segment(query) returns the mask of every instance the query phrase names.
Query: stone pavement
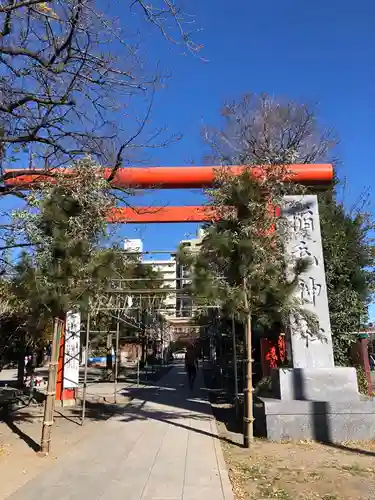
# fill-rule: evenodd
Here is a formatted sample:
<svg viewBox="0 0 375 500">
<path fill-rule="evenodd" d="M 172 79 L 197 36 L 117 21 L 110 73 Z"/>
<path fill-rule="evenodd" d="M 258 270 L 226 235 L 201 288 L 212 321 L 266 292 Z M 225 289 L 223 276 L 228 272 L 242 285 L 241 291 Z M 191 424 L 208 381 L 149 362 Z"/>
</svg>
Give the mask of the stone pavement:
<svg viewBox="0 0 375 500">
<path fill-rule="evenodd" d="M 80 443 L 55 463 L 8 498 L 12 500 L 79 500 L 83 499 L 100 500 L 234 500 L 217 432 L 217 428 L 203 385 L 203 377 L 200 369 L 193 392 L 185 386 L 185 374 L 182 366 L 176 365 L 157 385 L 134 389 L 124 389 L 128 394 L 135 390 L 136 398 L 118 414 L 100 426 L 100 432 Z"/>
</svg>

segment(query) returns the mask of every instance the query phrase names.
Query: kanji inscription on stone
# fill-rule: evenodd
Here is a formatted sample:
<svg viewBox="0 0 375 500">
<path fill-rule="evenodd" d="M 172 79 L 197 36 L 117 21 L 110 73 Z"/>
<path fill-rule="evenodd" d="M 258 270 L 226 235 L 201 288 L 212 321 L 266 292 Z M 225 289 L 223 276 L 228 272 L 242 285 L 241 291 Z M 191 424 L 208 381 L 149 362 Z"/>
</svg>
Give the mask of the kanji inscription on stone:
<svg viewBox="0 0 375 500">
<path fill-rule="evenodd" d="M 310 233 L 314 231 L 314 217 L 313 211 L 308 208 L 307 209 L 298 211 L 295 212 L 292 217 L 292 223 L 291 227 L 293 232 L 301 234 Z"/>
<path fill-rule="evenodd" d="M 334 366 L 330 323 L 323 254 L 317 198 L 316 195 L 307 195 L 303 196 L 285 196 L 284 201 L 283 214 L 287 223 L 287 230 L 289 237 L 286 242 L 286 250 L 292 261 L 299 259 L 307 259 L 311 265 L 298 277 L 298 286 L 295 291 L 296 296 L 303 304 L 303 308 L 309 313 L 314 313 L 318 322 L 319 334 L 312 335 L 307 326 L 306 322 L 301 319 L 291 318 L 290 331 L 290 338 L 293 366 L 297 368 L 329 368 Z"/>
<path fill-rule="evenodd" d="M 321 284 L 317 283 L 316 279 L 312 277 L 309 277 L 308 280 L 303 279 L 303 278 L 299 280 L 299 284 L 301 292 L 301 298 L 305 301 L 316 306 L 316 300 L 319 296 L 321 292 L 322 288 Z"/>
<path fill-rule="evenodd" d="M 307 244 L 304 240 L 300 240 L 294 247 L 292 251 L 292 255 L 297 258 L 300 259 L 309 259 L 313 265 L 317 265 L 320 263 L 319 262 L 316 256 L 312 254 Z"/>
</svg>

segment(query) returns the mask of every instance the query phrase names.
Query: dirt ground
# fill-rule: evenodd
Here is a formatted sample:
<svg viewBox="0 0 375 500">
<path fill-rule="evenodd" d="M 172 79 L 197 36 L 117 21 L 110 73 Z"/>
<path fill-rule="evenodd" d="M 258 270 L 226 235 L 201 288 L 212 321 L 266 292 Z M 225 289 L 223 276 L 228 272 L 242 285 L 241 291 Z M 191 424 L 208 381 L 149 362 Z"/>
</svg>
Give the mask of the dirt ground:
<svg viewBox="0 0 375 500">
<path fill-rule="evenodd" d="M 375 442 L 353 442 L 325 445 L 315 442 L 304 441 L 276 443 L 261 439 L 255 439 L 250 451 L 242 448 L 242 418 L 240 412 L 237 418 L 227 393 L 216 386 L 208 370 L 205 379 L 210 395 L 211 406 L 218 425 L 223 450 L 236 500 L 258 500 L 262 499 L 301 500 L 375 500 Z"/>
<path fill-rule="evenodd" d="M 227 432 L 226 427 L 223 423 L 218 422 L 219 430 L 223 439 L 222 444 L 226 461 L 236 500 L 265 499 L 296 500 L 373 500 L 375 496 L 375 442 L 363 443 L 344 443 L 340 445 L 324 445 L 313 442 L 297 442 L 277 443 L 256 439 L 251 450 L 246 450 L 237 445 L 227 442 L 233 438 L 233 434 Z"/>
</svg>

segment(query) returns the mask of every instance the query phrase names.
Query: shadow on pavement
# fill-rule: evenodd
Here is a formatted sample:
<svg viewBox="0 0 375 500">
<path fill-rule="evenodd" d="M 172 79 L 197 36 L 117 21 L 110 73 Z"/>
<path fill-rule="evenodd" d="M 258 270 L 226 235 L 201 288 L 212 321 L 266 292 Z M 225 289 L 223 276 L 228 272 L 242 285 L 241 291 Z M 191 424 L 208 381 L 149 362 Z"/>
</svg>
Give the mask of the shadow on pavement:
<svg viewBox="0 0 375 500">
<path fill-rule="evenodd" d="M 188 387 L 186 374 L 182 365 L 176 365 L 174 369 L 163 379 L 161 385 L 151 385 L 147 387 L 125 389 L 122 393 L 134 399 L 122 410 L 123 417 L 123 422 L 130 422 L 136 420 L 145 420 L 150 419 L 165 423 L 217 439 L 228 442 L 232 444 L 238 444 L 227 438 L 218 436 L 215 432 L 211 432 L 205 429 L 200 428 L 199 422 L 213 421 L 212 412 L 207 390 L 204 386 L 203 381 L 203 369 L 199 370 L 194 389 L 190 390 Z M 190 420 L 192 425 L 185 424 Z"/>
<path fill-rule="evenodd" d="M 40 452 L 40 445 L 32 437 L 27 434 L 28 430 L 26 424 L 31 424 L 40 420 L 43 413 L 45 395 L 36 390 L 34 394 L 32 402 L 28 400 L 28 395 L 23 394 L 21 391 L 17 391 L 17 395 L 12 394 L 12 397 L 7 397 L 5 402 L 0 397 L 0 423 L 3 422 L 9 429 L 29 446 L 34 452 Z M 124 404 L 115 404 L 104 402 L 97 402 L 88 400 L 86 403 L 86 417 L 87 421 L 105 421 L 115 415 L 123 414 L 124 410 Z M 81 426 L 82 407 L 78 404 L 76 407 L 63 409 L 59 407 L 55 408 L 54 417 L 55 422 L 61 419 L 66 420 L 77 426 Z M 143 385 L 150 384 L 154 384 L 170 370 L 172 366 L 161 366 L 147 374 L 146 371 L 141 372 L 140 383 Z M 100 385 L 106 381 L 98 380 L 93 383 L 89 383 L 88 386 Z M 2 390 L 2 394 L 6 393 L 11 393 L 10 387 Z M 38 369 L 38 375 L 43 375 L 43 369 Z M 135 374 L 131 373 L 131 378 L 134 383 Z M 22 428 L 25 427 L 26 433 Z"/>
</svg>

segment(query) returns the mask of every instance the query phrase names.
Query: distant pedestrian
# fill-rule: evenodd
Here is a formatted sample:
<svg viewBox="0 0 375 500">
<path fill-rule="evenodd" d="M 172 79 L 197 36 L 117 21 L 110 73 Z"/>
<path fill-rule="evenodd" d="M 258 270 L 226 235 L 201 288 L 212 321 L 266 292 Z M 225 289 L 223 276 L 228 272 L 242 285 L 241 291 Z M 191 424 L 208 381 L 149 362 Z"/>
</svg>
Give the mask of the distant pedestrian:
<svg viewBox="0 0 375 500">
<path fill-rule="evenodd" d="M 195 350 L 193 346 L 190 346 L 187 350 L 185 356 L 185 366 L 188 378 L 188 383 L 191 390 L 194 388 L 194 383 L 197 375 L 197 371 L 198 367 L 197 358 Z"/>
</svg>

